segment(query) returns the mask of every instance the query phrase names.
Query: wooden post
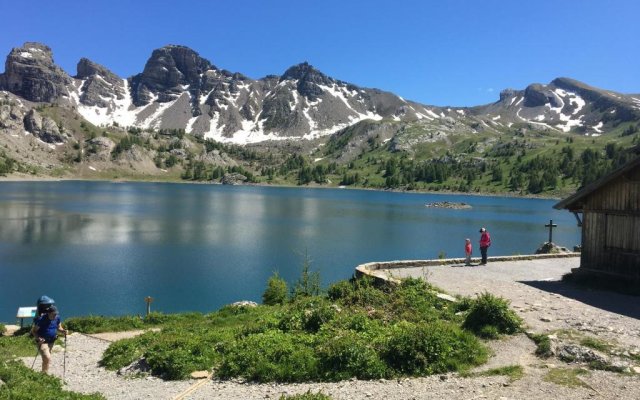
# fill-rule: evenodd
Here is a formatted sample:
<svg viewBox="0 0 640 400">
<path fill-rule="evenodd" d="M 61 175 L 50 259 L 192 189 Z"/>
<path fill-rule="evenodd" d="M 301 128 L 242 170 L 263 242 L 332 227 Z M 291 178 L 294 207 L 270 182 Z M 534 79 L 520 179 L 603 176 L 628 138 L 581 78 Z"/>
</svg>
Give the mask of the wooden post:
<svg viewBox="0 0 640 400">
<path fill-rule="evenodd" d="M 549 228 L 549 243 L 552 243 L 552 231 L 554 227 L 557 227 L 557 224 L 554 224 L 552 218 L 549 223 L 544 226 Z"/>
<path fill-rule="evenodd" d="M 144 299 L 146 303 L 146 316 L 148 317 L 150 313 L 150 306 L 154 299 L 152 297 L 148 296 Z"/>
</svg>

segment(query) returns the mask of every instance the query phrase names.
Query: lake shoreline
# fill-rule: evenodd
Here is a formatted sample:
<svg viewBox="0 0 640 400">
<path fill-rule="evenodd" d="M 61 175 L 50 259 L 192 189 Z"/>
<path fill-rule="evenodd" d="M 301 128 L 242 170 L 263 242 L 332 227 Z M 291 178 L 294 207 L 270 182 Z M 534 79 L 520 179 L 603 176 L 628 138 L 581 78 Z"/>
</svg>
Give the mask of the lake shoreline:
<svg viewBox="0 0 640 400">
<path fill-rule="evenodd" d="M 560 200 L 569 195 L 563 197 L 529 194 L 523 195 L 510 192 L 498 192 L 494 193 L 484 192 L 434 191 L 429 191 L 398 189 L 387 189 L 360 187 L 340 186 L 333 186 L 316 184 L 300 186 L 301 185 L 258 183 L 235 185 L 238 186 L 248 186 L 271 187 L 294 188 L 320 189 L 360 190 L 365 191 L 417 194 L 455 195 L 488 197 L 517 198 L 529 199 Z M 161 183 L 184 184 L 209 185 L 222 185 L 221 183 L 208 181 L 195 181 L 152 179 L 101 179 L 58 177 L 36 176 L 28 174 L 14 174 L 7 176 L 0 176 L 0 183 L 5 182 L 39 182 L 86 181 L 90 182 L 133 183 Z"/>
</svg>

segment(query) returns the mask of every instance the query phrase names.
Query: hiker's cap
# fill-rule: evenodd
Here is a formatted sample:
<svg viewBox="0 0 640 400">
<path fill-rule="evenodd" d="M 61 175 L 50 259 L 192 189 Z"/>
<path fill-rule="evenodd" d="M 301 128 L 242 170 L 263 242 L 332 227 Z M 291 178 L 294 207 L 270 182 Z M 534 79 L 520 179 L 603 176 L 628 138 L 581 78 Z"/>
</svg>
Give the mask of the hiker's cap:
<svg viewBox="0 0 640 400">
<path fill-rule="evenodd" d="M 57 314 L 58 312 L 57 307 L 55 306 L 49 306 L 51 307 L 47 308 L 47 313 L 53 313 Z"/>
<path fill-rule="evenodd" d="M 483 227 L 481 227 L 479 231 L 480 232 L 484 232 L 487 230 Z"/>
</svg>

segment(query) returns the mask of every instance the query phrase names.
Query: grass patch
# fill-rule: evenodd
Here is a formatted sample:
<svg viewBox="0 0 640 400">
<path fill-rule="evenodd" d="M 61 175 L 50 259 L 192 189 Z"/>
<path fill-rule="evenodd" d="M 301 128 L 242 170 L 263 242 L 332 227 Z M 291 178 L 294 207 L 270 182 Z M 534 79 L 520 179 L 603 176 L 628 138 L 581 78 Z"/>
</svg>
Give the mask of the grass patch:
<svg viewBox="0 0 640 400">
<path fill-rule="evenodd" d="M 570 387 L 582 387 L 589 388 L 591 387 L 579 378 L 580 375 L 589 375 L 588 371 L 582 369 L 564 368 L 553 368 L 545 375 L 543 379 L 548 382 L 554 383 L 558 385 Z"/>
<path fill-rule="evenodd" d="M 590 337 L 585 337 L 580 340 L 581 345 L 598 351 L 605 352 L 610 352 L 614 347 L 613 345 L 601 339 Z"/>
<path fill-rule="evenodd" d="M 551 349 L 551 341 L 548 335 L 540 334 L 527 333 L 527 335 L 536 345 L 536 349 L 535 354 L 540 357 L 545 358 L 551 357 L 553 355 Z"/>
<path fill-rule="evenodd" d="M 0 388 L 0 399 L 51 399 L 92 400 L 105 399 L 102 395 L 97 394 L 85 395 L 62 390 L 62 381 L 58 378 L 34 371 L 14 358 L 21 357 L 34 357 L 36 353 L 36 347 L 30 335 L 23 334 L 18 336 L 0 337 L 0 378 L 4 383 Z"/>
<path fill-rule="evenodd" d="M 511 382 L 524 378 L 524 370 L 522 366 L 518 365 L 510 365 L 507 366 L 496 368 L 474 374 L 474 376 L 507 376 Z"/>
<path fill-rule="evenodd" d="M 21 335 L 19 336 L 14 336 L 0 337 L 0 361 L 4 361 L 19 357 L 26 357 L 30 356 L 33 357 L 36 353 L 36 347 L 32 338 L 28 335 Z"/>
<path fill-rule="evenodd" d="M 279 400 L 329 400 L 333 399 L 330 396 L 326 395 L 321 392 L 313 393 L 310 390 L 303 394 L 289 395 L 281 395 Z"/>
</svg>

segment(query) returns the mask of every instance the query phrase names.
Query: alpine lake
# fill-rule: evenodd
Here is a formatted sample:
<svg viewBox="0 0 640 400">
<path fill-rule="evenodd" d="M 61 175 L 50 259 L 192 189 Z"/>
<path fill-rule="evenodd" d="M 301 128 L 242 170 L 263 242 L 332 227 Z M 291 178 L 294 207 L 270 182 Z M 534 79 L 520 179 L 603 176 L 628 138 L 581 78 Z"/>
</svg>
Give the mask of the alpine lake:
<svg viewBox="0 0 640 400">
<path fill-rule="evenodd" d="M 580 230 L 572 213 L 551 208 L 558 200 L 421 193 L 406 193 L 358 190 L 158 183 L 127 183 L 84 181 L 53 181 L 49 182 L 0 182 L 0 322 L 14 323 L 18 307 L 33 306 L 41 295 L 48 295 L 56 301 L 62 316 L 145 314 L 145 297 L 152 296 L 151 310 L 167 313 L 190 311 L 210 312 L 242 299 L 260 303 L 268 278 L 276 272 L 292 286 L 300 276 L 305 260 L 310 262 L 310 270 L 319 272 L 323 288 L 338 280 L 351 278 L 358 264 L 375 261 L 464 257 L 465 237 L 472 240 L 474 257 L 479 256 L 479 227 L 485 226 L 493 238 L 489 256 L 531 254 L 548 238 L 549 232 L 545 225 L 551 220 L 558 225 L 553 231 L 553 242 L 569 248 L 580 243 Z M 425 206 L 437 202 L 466 203 L 472 207 L 460 210 Z"/>
</svg>

